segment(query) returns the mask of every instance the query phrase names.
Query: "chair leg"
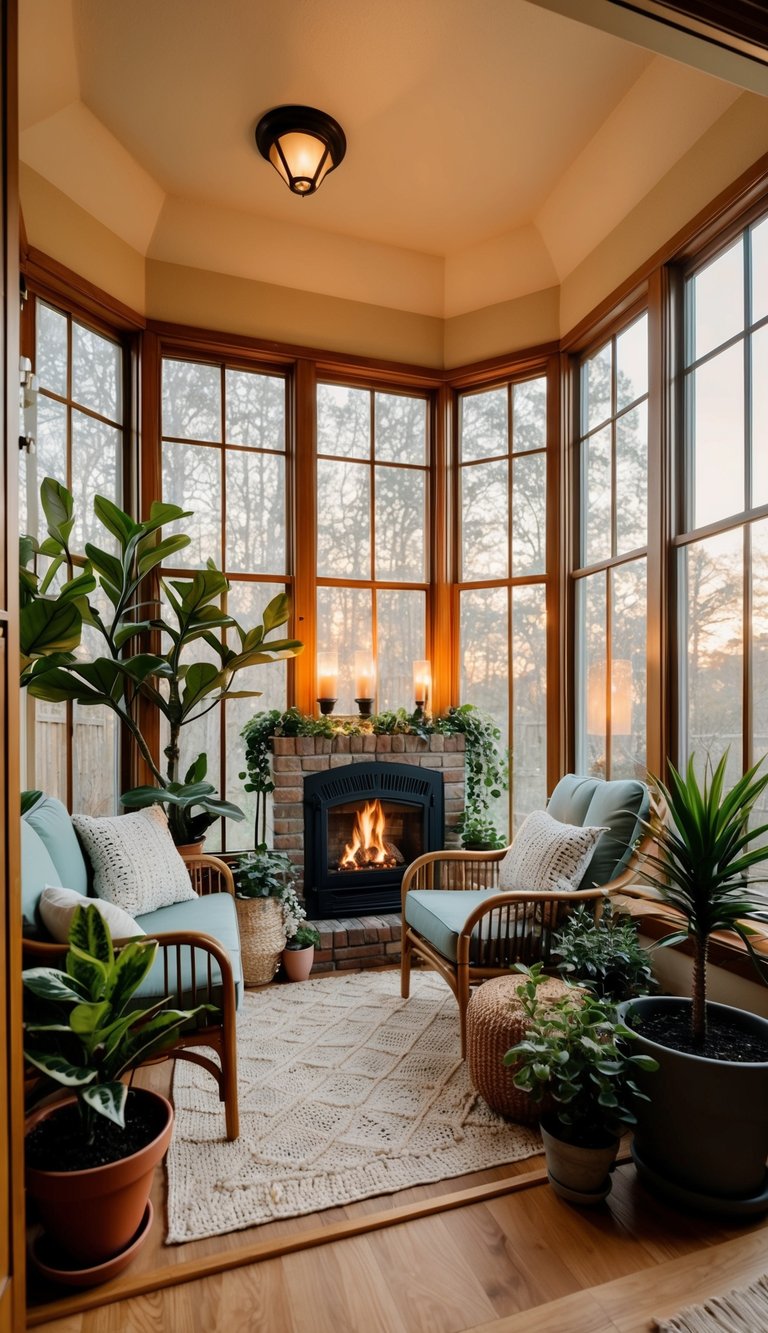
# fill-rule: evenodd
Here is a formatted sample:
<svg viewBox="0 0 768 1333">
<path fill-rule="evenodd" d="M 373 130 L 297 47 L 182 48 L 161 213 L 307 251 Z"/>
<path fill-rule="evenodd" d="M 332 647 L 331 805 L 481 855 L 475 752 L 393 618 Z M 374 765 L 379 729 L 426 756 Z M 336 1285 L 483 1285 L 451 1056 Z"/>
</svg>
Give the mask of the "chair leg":
<svg viewBox="0 0 768 1333">
<path fill-rule="evenodd" d="M 410 990 L 411 954 L 411 944 L 405 929 L 403 928 L 401 946 L 401 998 L 409 998 Z"/>
<path fill-rule="evenodd" d="M 457 966 L 457 999 L 459 1007 L 460 1025 L 461 1053 L 462 1059 L 466 1058 L 466 1016 L 470 993 L 469 969 L 467 967 Z"/>
<path fill-rule="evenodd" d="M 235 1018 L 234 1012 L 227 1005 L 223 1017 L 221 1061 L 222 1073 L 222 1098 L 225 1104 L 225 1119 L 227 1140 L 232 1141 L 238 1139 L 240 1130 L 239 1117 L 237 1067 L 237 1052 Z"/>
</svg>

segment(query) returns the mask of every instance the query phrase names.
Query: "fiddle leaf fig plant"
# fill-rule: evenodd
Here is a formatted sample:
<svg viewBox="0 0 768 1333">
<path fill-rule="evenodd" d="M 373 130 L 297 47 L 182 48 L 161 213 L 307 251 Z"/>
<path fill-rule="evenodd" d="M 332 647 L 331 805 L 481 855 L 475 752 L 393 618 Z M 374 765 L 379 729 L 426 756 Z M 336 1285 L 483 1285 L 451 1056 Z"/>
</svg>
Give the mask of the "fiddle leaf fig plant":
<svg viewBox="0 0 768 1333">
<path fill-rule="evenodd" d="M 27 538 L 27 559 L 43 556 L 52 561 L 41 582 L 28 568 L 22 571 L 23 636 L 22 682 L 36 699 L 110 708 L 130 734 L 157 786 L 151 800 L 143 787 L 125 795 L 130 809 L 160 801 L 172 811 L 171 828 L 178 841 L 190 841 L 188 813 L 193 804 L 201 812 L 193 818 L 198 827 L 220 817 L 243 818 L 240 808 L 219 800 L 211 784 L 204 782 L 206 757 L 199 756 L 183 783 L 179 777 L 181 728 L 197 721 L 225 699 L 259 696 L 260 691 L 234 689 L 235 679 L 242 670 L 296 656 L 303 648 L 301 641 L 273 636 L 288 620 L 291 602 L 284 593 L 273 598 L 264 609 L 261 623 L 247 629 L 223 608 L 230 583 L 213 562 L 183 578 L 161 578 L 156 568 L 189 545 L 190 537 L 182 532 L 163 537 L 162 528 L 192 516 L 178 506 L 154 501 L 147 519 L 138 523 L 106 497 L 96 495 L 93 509 L 105 533 L 102 543 L 86 542 L 83 554 L 70 549 L 75 514 L 71 494 L 51 477 L 43 480 L 41 495 L 49 535 L 39 548 Z M 167 734 L 164 770 L 153 754 L 140 726 L 148 705 L 162 716 Z M 88 624 L 102 640 L 103 653 L 89 661 L 81 652 L 81 625 Z M 53 597 L 49 590 L 62 568 L 82 570 Z M 207 650 L 207 660 L 199 660 L 201 645 Z"/>
</svg>

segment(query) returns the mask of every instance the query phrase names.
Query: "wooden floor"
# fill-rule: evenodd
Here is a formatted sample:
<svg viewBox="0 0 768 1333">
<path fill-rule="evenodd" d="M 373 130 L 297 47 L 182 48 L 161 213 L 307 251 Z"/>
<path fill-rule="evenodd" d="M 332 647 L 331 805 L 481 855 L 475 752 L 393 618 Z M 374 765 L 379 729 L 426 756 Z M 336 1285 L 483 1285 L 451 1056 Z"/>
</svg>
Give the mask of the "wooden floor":
<svg viewBox="0 0 768 1333">
<path fill-rule="evenodd" d="M 674 1212 L 644 1193 L 630 1164 L 616 1170 L 612 1195 L 601 1208 L 578 1210 L 560 1201 L 546 1184 L 536 1184 L 516 1192 L 207 1277 L 48 1322 L 38 1306 L 34 1322 L 49 1333 L 138 1333 L 177 1330 L 193 1333 L 407 1333 L 611 1333 L 640 1333 L 651 1328 L 651 1316 L 669 1315 L 684 1305 L 751 1281 L 768 1268 L 768 1223 L 762 1221 L 737 1228 Z M 132 1281 L 155 1269 L 237 1252 L 250 1239 L 267 1240 L 310 1233 L 333 1224 L 513 1176 L 529 1177 L 542 1162 L 533 1158 L 511 1166 L 291 1220 L 181 1246 L 163 1246 L 165 1173 L 157 1172 L 153 1198 L 157 1221 L 149 1240 L 125 1277 Z M 143 1083 L 168 1087 L 168 1065 L 142 1072 Z M 32 1300 L 45 1294 L 31 1289 Z"/>
</svg>

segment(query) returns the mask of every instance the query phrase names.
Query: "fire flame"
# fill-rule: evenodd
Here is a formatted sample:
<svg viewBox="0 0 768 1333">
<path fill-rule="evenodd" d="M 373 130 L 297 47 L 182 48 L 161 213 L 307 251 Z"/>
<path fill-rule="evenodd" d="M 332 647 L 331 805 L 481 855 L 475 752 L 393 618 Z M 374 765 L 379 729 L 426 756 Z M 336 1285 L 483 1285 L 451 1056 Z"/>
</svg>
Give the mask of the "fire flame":
<svg viewBox="0 0 768 1333">
<path fill-rule="evenodd" d="M 356 812 L 351 843 L 346 844 L 339 865 L 340 869 L 359 869 L 368 866 L 392 866 L 396 860 L 388 849 L 384 841 L 385 815 L 380 801 L 376 799 L 365 803 L 364 807 Z"/>
</svg>

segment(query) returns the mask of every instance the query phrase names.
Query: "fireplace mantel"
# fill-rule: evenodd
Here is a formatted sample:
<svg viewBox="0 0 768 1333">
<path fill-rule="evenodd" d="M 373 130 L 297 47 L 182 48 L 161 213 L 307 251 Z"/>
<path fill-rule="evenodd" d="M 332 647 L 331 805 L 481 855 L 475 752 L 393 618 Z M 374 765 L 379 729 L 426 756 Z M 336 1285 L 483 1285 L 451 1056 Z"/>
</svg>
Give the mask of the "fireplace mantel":
<svg viewBox="0 0 768 1333">
<path fill-rule="evenodd" d="M 288 854 L 300 877 L 297 887 L 302 895 L 304 891 L 304 777 L 352 764 L 389 763 L 418 766 L 440 771 L 443 778 L 445 847 L 458 847 L 460 841 L 455 827 L 464 808 L 465 757 L 465 737 L 434 735 L 426 739 L 411 735 L 366 735 L 360 736 L 340 735 L 334 738 L 312 737 L 274 737 L 272 744 L 272 768 L 274 784 L 274 847 Z"/>
</svg>

